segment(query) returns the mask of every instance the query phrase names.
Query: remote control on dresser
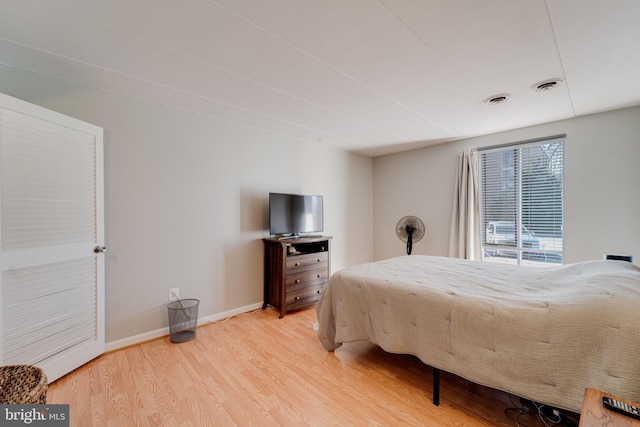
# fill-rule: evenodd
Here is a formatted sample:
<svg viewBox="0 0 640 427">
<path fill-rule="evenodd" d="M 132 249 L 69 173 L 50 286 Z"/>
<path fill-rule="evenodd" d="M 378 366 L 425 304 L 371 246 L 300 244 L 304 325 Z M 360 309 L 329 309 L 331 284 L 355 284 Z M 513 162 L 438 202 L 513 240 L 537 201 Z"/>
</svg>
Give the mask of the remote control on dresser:
<svg viewBox="0 0 640 427">
<path fill-rule="evenodd" d="M 603 399 L 603 403 L 605 407 L 609 409 L 629 416 L 640 420 L 640 408 L 637 407 L 606 396 Z"/>
</svg>

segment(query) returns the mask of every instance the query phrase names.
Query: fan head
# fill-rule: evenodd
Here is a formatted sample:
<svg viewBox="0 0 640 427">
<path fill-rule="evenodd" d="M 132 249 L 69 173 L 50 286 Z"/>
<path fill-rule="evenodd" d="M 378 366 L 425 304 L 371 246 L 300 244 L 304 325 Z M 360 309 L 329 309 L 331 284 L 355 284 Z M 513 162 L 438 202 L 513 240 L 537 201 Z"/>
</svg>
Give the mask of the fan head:
<svg viewBox="0 0 640 427">
<path fill-rule="evenodd" d="M 424 223 L 417 217 L 413 216 L 405 216 L 399 220 L 396 226 L 396 234 L 402 241 L 407 243 L 407 254 L 410 255 L 412 250 L 412 243 L 420 241 L 424 237 L 425 231 Z"/>
</svg>

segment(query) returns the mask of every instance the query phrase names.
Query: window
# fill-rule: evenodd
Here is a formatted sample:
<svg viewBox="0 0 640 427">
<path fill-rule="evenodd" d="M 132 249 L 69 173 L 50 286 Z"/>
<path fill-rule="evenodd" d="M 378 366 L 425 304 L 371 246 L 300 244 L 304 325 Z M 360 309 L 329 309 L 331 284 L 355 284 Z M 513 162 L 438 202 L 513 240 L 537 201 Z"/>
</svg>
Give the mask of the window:
<svg viewBox="0 0 640 427">
<path fill-rule="evenodd" d="M 558 265 L 563 263 L 563 136 L 555 138 L 487 149 L 479 151 L 481 229 L 483 260 L 521 265 Z"/>
</svg>

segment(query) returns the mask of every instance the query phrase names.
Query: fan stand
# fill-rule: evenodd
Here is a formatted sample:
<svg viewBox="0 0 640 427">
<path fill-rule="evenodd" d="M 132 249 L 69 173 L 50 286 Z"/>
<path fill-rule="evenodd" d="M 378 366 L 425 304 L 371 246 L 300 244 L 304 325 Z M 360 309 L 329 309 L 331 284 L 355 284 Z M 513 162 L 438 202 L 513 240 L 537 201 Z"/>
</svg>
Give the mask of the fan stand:
<svg viewBox="0 0 640 427">
<path fill-rule="evenodd" d="M 407 242 L 406 249 L 407 255 L 411 255 L 412 249 L 412 235 L 416 228 L 410 225 L 407 225 L 405 228 L 406 231 L 408 236 L 407 237 Z"/>
<path fill-rule="evenodd" d="M 397 222 L 395 230 L 399 239 L 406 243 L 406 251 L 407 255 L 411 255 L 414 242 L 418 242 L 423 238 L 425 231 L 424 223 L 417 217 L 413 216 L 404 216 Z"/>
</svg>

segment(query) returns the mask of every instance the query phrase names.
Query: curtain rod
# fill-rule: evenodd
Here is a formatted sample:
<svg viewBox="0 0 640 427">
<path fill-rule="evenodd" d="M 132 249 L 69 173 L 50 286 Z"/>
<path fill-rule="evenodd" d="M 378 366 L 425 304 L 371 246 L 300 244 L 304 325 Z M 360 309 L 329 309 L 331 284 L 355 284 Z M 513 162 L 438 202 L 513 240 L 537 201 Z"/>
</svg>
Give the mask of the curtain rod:
<svg viewBox="0 0 640 427">
<path fill-rule="evenodd" d="M 531 144 L 555 139 L 564 138 L 566 137 L 566 134 L 559 134 L 557 135 L 551 136 L 531 139 L 517 142 L 500 144 L 496 145 L 478 148 L 477 147 L 477 152 L 490 150 L 516 146 L 520 145 Z"/>
</svg>

